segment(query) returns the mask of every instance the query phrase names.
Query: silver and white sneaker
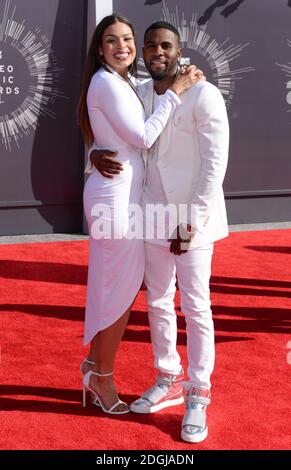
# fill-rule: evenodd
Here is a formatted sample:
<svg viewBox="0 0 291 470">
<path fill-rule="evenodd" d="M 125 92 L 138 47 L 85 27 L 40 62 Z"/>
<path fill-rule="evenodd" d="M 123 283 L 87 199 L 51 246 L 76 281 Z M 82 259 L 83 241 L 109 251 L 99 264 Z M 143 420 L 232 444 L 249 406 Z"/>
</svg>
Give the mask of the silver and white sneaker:
<svg viewBox="0 0 291 470">
<path fill-rule="evenodd" d="M 135 413 L 145 414 L 154 413 L 165 408 L 182 404 L 184 400 L 182 382 L 184 373 L 182 369 L 178 375 L 174 375 L 163 373 L 158 374 L 156 384 L 148 390 L 138 399 L 133 402 L 130 406 L 130 410 Z"/>
<path fill-rule="evenodd" d="M 192 387 L 187 392 L 185 398 L 185 402 L 186 412 L 183 419 L 182 424 L 181 437 L 184 441 L 192 443 L 197 443 L 201 442 L 206 438 L 208 434 L 208 430 L 206 420 L 206 408 L 210 401 L 210 392 L 209 390 Z"/>
</svg>

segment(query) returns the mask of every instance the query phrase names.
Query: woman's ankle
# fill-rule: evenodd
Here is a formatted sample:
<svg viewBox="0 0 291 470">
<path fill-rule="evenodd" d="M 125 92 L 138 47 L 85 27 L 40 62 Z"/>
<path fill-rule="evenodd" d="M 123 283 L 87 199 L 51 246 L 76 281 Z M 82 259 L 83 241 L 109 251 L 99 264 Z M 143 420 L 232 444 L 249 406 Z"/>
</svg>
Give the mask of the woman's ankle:
<svg viewBox="0 0 291 470">
<path fill-rule="evenodd" d="M 95 363 L 92 359 L 92 362 L 89 358 L 85 358 L 82 362 L 80 366 L 80 370 L 83 375 L 84 375 L 94 368 L 95 367 Z"/>
</svg>

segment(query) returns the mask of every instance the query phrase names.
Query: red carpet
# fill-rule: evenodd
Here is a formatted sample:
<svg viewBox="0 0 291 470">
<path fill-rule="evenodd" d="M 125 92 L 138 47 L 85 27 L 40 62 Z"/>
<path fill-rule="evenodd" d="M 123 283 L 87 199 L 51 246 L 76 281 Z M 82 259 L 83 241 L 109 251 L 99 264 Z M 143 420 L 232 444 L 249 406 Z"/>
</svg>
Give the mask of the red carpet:
<svg viewBox="0 0 291 470">
<path fill-rule="evenodd" d="M 86 352 L 82 345 L 83 322 L 86 284 L 87 242 L 40 243 L 17 245 L 1 245 L 0 277 L 2 330 L 1 345 L 1 414 L 1 449 L 219 449 L 290 449 L 290 402 L 291 344 L 287 345 L 290 340 L 291 274 L 291 229 L 278 231 L 233 233 L 229 238 L 217 243 L 213 264 L 212 290 L 213 308 L 216 331 L 216 367 L 213 376 L 213 399 L 208 411 L 209 438 L 197 446 L 180 441 L 180 424 L 183 414 L 183 405 L 148 416 L 130 414 L 119 417 L 110 417 L 92 406 L 83 409 L 81 403 L 81 378 L 77 369 Z M 119 354 L 116 377 L 122 398 L 130 402 L 152 383 L 154 375 L 144 292 L 140 292 Z M 186 367 L 184 320 L 179 312 L 179 350 Z"/>
</svg>

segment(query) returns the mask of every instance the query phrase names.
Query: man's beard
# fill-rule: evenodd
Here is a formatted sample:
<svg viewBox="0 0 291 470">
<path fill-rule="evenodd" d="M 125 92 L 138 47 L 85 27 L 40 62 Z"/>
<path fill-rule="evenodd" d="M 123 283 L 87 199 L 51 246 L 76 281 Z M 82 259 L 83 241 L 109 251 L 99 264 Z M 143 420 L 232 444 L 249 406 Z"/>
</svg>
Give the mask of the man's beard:
<svg viewBox="0 0 291 470">
<path fill-rule="evenodd" d="M 158 72 L 160 71 L 154 71 L 150 69 L 148 69 L 148 71 L 152 79 L 156 81 L 160 81 L 166 78 L 170 75 L 170 71 L 166 68 L 165 70 Z"/>
<path fill-rule="evenodd" d="M 177 70 L 176 63 L 170 62 L 169 62 L 164 70 L 160 71 L 151 70 L 150 66 L 147 66 L 147 63 L 146 66 L 147 70 L 151 77 L 154 81 L 162 81 L 162 80 L 172 76 L 175 75 L 175 74 Z"/>
</svg>

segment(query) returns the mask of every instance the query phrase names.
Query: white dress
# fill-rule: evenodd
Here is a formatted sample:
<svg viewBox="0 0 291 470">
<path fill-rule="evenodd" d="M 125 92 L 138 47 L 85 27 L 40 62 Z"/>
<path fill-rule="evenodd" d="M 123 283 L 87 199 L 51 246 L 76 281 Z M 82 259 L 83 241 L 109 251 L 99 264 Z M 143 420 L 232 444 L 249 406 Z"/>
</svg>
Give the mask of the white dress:
<svg viewBox="0 0 291 470">
<path fill-rule="evenodd" d="M 115 72 L 111 72 L 101 68 L 93 76 L 88 90 L 87 103 L 90 122 L 96 144 L 100 148 L 119 151 L 117 158 L 123 165 L 123 171 L 112 179 L 104 178 L 95 168 L 89 177 L 84 187 L 84 209 L 89 228 L 90 244 L 84 343 L 90 342 L 98 332 L 110 326 L 117 321 L 130 306 L 138 292 L 144 276 L 144 241 L 140 239 L 129 239 L 125 238 L 129 217 L 129 204 L 139 204 L 141 200 L 144 174 L 144 166 L 141 154 L 141 148 L 150 148 L 164 128 L 171 114 L 182 101 L 172 92 L 167 90 L 153 115 L 145 122 L 144 110 L 135 92 L 126 81 Z M 109 230 L 114 224 L 114 232 Z"/>
</svg>

